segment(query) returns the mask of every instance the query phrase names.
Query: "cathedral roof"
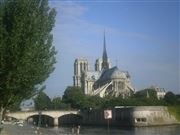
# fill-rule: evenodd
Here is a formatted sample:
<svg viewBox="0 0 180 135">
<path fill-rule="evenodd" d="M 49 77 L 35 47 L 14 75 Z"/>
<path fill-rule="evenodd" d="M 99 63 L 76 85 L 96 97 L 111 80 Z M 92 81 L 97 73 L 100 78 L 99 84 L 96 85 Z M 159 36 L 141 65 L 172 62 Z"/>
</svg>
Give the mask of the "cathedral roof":
<svg viewBox="0 0 180 135">
<path fill-rule="evenodd" d="M 126 78 L 126 74 L 118 69 L 116 66 L 110 77 L 112 79 Z"/>
<path fill-rule="evenodd" d="M 100 71 L 87 71 L 86 74 L 87 79 L 93 79 L 97 80 L 98 79 L 100 75 Z"/>
<path fill-rule="evenodd" d="M 108 69 L 104 70 L 101 75 L 100 77 L 96 82 L 96 84 L 102 83 L 108 81 L 115 79 L 126 79 L 127 78 L 126 73 L 121 71 L 115 66 L 115 67 Z"/>
</svg>

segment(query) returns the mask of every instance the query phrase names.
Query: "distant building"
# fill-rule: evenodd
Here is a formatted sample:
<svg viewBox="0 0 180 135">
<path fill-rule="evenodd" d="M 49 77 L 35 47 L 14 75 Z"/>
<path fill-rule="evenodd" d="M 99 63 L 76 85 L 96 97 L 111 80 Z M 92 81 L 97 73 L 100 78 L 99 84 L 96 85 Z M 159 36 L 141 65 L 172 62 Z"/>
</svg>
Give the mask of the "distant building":
<svg viewBox="0 0 180 135">
<path fill-rule="evenodd" d="M 132 86 L 131 84 L 130 77 L 129 73 L 126 71 L 121 71 L 115 66 L 116 67 L 111 67 L 111 65 L 110 60 L 109 60 L 107 55 L 106 46 L 105 34 L 104 32 L 104 37 L 103 54 L 102 58 L 96 60 L 95 63 L 95 71 L 90 71 L 89 69 L 88 60 L 84 58 L 77 58 L 74 63 L 74 77 L 73 75 L 74 86 L 78 86 L 82 88 L 83 88 L 85 94 L 88 95 L 97 95 L 101 97 L 110 96 L 115 96 L 113 97 L 121 96 L 124 98 L 125 98 L 131 95 L 135 90 Z"/>
<path fill-rule="evenodd" d="M 160 88 L 156 86 L 151 86 L 150 88 L 155 90 L 156 91 L 156 95 L 159 100 L 164 98 L 164 97 L 166 94 L 166 92 L 164 88 Z"/>
</svg>

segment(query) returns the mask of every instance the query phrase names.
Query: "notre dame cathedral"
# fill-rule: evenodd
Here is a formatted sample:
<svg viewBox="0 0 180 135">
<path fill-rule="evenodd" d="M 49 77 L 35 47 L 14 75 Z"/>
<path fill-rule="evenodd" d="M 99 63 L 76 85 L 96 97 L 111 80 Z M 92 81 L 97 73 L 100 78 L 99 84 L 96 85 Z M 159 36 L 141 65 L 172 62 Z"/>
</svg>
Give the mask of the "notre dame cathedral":
<svg viewBox="0 0 180 135">
<path fill-rule="evenodd" d="M 132 86 L 131 84 L 130 77 L 129 73 L 126 71 L 120 71 L 117 66 L 111 67 L 111 64 L 109 59 L 108 58 L 106 49 L 106 45 L 105 32 L 104 34 L 103 49 L 103 53 L 102 58 L 96 60 L 95 63 L 95 71 L 90 71 L 89 69 L 88 60 L 84 58 L 77 58 L 74 63 L 74 74 L 73 78 L 74 86 L 78 86 L 82 88 L 83 89 L 85 94 L 90 95 L 96 95 L 101 97 L 112 96 L 116 97 L 121 96 L 123 97 L 121 98 L 125 98 L 129 96 L 135 92 L 135 90 Z"/>
</svg>

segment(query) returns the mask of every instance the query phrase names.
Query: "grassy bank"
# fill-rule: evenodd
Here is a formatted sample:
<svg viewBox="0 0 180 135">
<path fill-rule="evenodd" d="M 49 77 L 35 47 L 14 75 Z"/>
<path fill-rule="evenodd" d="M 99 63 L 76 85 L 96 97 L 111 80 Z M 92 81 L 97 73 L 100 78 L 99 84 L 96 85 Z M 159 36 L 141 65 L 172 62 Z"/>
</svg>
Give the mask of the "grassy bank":
<svg viewBox="0 0 180 135">
<path fill-rule="evenodd" d="M 180 123 L 180 105 L 175 105 L 177 106 L 168 106 L 168 110 L 171 115 L 175 116 L 175 117 Z"/>
</svg>

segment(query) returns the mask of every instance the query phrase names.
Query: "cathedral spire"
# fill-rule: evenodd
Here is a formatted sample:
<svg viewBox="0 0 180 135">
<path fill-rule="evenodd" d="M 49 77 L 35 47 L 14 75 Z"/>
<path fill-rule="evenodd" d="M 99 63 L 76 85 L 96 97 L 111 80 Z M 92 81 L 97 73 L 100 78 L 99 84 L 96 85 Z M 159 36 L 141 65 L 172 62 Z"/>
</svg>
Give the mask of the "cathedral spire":
<svg viewBox="0 0 180 135">
<path fill-rule="evenodd" d="M 105 34 L 105 30 L 104 33 L 104 37 L 103 46 L 103 50 L 102 63 L 102 69 L 108 69 L 109 67 L 107 54 L 106 47 L 106 43 Z"/>
</svg>

